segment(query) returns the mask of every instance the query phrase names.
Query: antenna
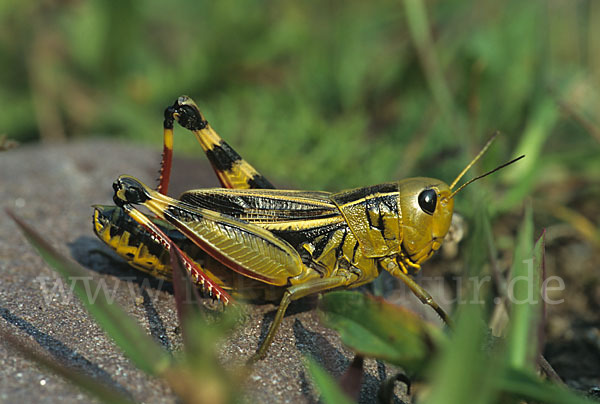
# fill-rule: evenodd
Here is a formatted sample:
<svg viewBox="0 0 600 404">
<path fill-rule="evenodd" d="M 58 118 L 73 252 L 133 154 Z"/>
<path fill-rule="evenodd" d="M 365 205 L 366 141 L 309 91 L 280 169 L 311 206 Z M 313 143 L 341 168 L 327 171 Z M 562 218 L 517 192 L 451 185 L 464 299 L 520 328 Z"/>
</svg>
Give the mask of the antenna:
<svg viewBox="0 0 600 404">
<path fill-rule="evenodd" d="M 463 189 L 468 185 L 477 180 L 487 176 L 511 164 L 512 164 L 525 157 L 525 155 L 522 155 L 508 162 L 503 164 L 488 172 L 472 179 L 462 185 L 448 196 L 448 200 L 449 199 L 453 198 L 455 194 L 456 194 Z M 488 146 L 493 138 L 492 138 L 484 148 L 474 160 L 467 167 L 459 176 L 457 179 L 459 179 L 464 173 L 472 164 L 472 163 L 476 161 L 485 150 Z M 455 185 L 456 179 L 450 188 L 451 189 Z"/>
<path fill-rule="evenodd" d="M 496 131 L 491 137 L 481 150 L 475 157 L 460 173 L 451 184 L 449 188 L 451 191 L 458 182 L 466 173 L 481 157 L 487 150 L 495 139 L 500 133 L 499 131 Z"/>
</svg>

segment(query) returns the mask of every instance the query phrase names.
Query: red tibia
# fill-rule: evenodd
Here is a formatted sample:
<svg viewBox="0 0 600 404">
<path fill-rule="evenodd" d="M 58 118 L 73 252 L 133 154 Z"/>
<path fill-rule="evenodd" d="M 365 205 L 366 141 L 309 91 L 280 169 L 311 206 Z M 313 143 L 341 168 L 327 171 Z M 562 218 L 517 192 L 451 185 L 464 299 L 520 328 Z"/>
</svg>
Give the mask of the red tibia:
<svg viewBox="0 0 600 404">
<path fill-rule="evenodd" d="M 171 171 L 172 164 L 173 148 L 173 130 L 165 128 L 164 131 L 164 143 L 162 156 L 160 169 L 159 174 L 159 183 L 157 187 L 157 191 L 165 196 L 167 194 Z"/>
</svg>

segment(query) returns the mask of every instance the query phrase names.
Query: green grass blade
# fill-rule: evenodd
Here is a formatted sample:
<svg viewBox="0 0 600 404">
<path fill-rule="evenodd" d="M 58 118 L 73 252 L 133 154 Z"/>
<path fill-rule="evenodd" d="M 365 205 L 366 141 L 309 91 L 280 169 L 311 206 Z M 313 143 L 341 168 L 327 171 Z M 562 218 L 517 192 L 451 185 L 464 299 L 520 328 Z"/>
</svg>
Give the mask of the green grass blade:
<svg viewBox="0 0 600 404">
<path fill-rule="evenodd" d="M 535 365 L 538 351 L 538 325 L 542 311 L 541 280 L 543 260 L 543 236 L 537 243 L 535 253 L 537 257 L 532 256 L 533 248 L 533 221 L 531 205 L 527 204 L 523 221 L 517 237 L 510 281 L 508 285 L 508 296 L 511 304 L 510 311 L 511 324 L 508 331 L 507 358 L 509 365 L 516 369 L 528 369 L 533 370 Z"/>
<path fill-rule="evenodd" d="M 514 153 L 516 156 L 524 154 L 527 158 L 507 169 L 501 174 L 504 180 L 509 182 L 518 184 L 527 173 L 535 169 L 540 163 L 542 156 L 544 144 L 550 135 L 559 117 L 559 111 L 555 102 L 550 98 L 545 98 L 540 100 L 535 111 L 531 115 L 524 132 L 520 138 L 520 142 Z"/>
<path fill-rule="evenodd" d="M 190 296 L 194 303 L 196 300 L 196 296 L 191 293 L 192 289 L 189 285 L 190 281 L 182 263 L 182 258 L 176 248 L 172 247 L 170 251 L 170 262 L 172 270 L 172 281 L 176 306 L 177 317 L 180 324 L 183 327 L 184 318 L 188 315 L 191 308 L 187 307 L 189 303 Z M 182 329 L 183 333 L 185 334 L 185 329 Z"/>
<path fill-rule="evenodd" d="M 537 359 L 541 353 L 545 341 L 544 332 L 545 300 L 545 289 L 544 282 L 546 277 L 545 260 L 545 229 L 536 242 L 533 251 L 533 266 L 534 290 L 539 299 L 531 309 L 530 328 L 530 336 L 531 340 L 529 357 L 537 363 Z"/>
<path fill-rule="evenodd" d="M 177 365 L 170 368 L 162 375 L 184 403 L 232 403 L 239 402 L 239 398 L 243 381 L 243 375 L 248 374 L 247 370 L 239 366 L 224 368 L 218 358 L 218 348 L 225 337 L 226 333 L 225 327 L 221 324 L 209 323 L 199 315 L 186 315 L 182 324 L 186 325 L 187 334 L 184 353 Z M 225 317 L 229 313 L 224 313 Z"/>
<path fill-rule="evenodd" d="M 439 361 L 434 368 L 432 382 L 433 390 L 427 402 L 429 404 L 453 404 L 476 403 L 480 404 L 491 403 L 495 390 L 493 380 L 501 370 L 502 362 L 488 352 L 485 352 L 488 337 L 485 329 L 480 306 L 472 304 L 459 307 L 457 324 L 451 340 L 445 344 Z"/>
<path fill-rule="evenodd" d="M 589 400 L 574 393 L 564 388 L 551 384 L 540 379 L 532 373 L 528 371 L 511 369 L 507 371 L 501 378 L 497 379 L 498 388 L 503 391 L 521 397 L 525 399 L 548 404 L 591 404 L 598 402 Z"/>
<path fill-rule="evenodd" d="M 544 165 L 543 154 L 544 146 L 557 123 L 559 116 L 559 111 L 554 101 L 550 99 L 544 99 L 537 105 L 528 122 L 519 144 L 514 151 L 514 155 L 526 155 L 525 159 L 507 168 L 501 175 L 502 180 L 510 185 L 504 197 L 492 206 L 497 212 L 505 212 L 518 206 L 526 196 L 531 195 L 540 176 Z"/>
<path fill-rule="evenodd" d="M 230 388 L 231 385 L 237 385 L 240 380 L 235 380 L 236 372 L 227 372 L 219 362 L 217 353 L 219 344 L 231 331 L 238 322 L 240 314 L 236 306 L 230 307 L 213 321 L 209 321 L 206 309 L 202 304 L 199 291 L 192 281 L 190 274 L 185 268 L 182 255 L 178 248 L 171 246 L 170 261 L 172 268 L 172 277 L 178 316 L 182 331 L 184 341 L 185 351 L 181 367 L 169 370 L 165 376 L 186 402 L 235 402 L 236 390 Z M 182 385 L 178 380 L 190 378 L 188 385 Z"/>
<path fill-rule="evenodd" d="M 131 318 L 118 305 L 109 303 L 105 295 L 99 292 L 93 301 L 82 282 L 75 282 L 73 291 L 89 312 L 103 329 L 138 367 L 148 373 L 153 374 L 161 373 L 170 363 L 170 356 Z M 89 278 L 89 273 L 78 264 L 64 256 L 51 246 L 41 235 L 10 211 L 7 210 L 8 215 L 13 219 L 29 241 L 35 248 L 46 262 L 66 280 L 79 277 Z M 90 279 L 88 287 L 92 290 L 99 290 L 97 283 Z"/>
<path fill-rule="evenodd" d="M 333 378 L 313 360 L 307 357 L 306 365 L 313 381 L 321 395 L 322 401 L 327 404 L 347 404 L 354 403 L 344 393 Z"/>
<path fill-rule="evenodd" d="M 338 331 L 343 342 L 356 352 L 364 356 L 376 358 L 416 371 L 426 366 L 440 340 L 443 336 L 439 330 L 420 319 L 417 315 L 403 308 L 392 305 L 379 298 L 366 296 L 357 292 L 340 291 L 327 293 L 322 299 L 320 305 L 323 315 L 324 324 Z"/>
<path fill-rule="evenodd" d="M 197 364 L 208 363 L 208 367 L 219 368 L 215 353 L 216 342 L 229 333 L 239 318 L 240 314 L 236 307 L 230 307 L 217 321 L 210 323 L 206 314 L 206 309 L 202 304 L 201 298 L 198 289 L 192 280 L 190 272 L 186 269 L 182 253 L 177 246 L 171 244 L 170 253 L 170 262 L 172 269 L 172 280 L 178 317 L 182 330 L 186 354 L 186 358 Z"/>
<path fill-rule="evenodd" d="M 170 251 L 170 262 L 172 269 L 172 280 L 178 318 L 186 346 L 190 348 L 193 344 L 193 335 L 190 335 L 187 328 L 187 321 L 196 316 L 203 320 L 202 316 L 200 298 L 198 290 L 193 283 L 189 273 L 185 268 L 182 256 L 178 248 L 172 245 Z"/>
<path fill-rule="evenodd" d="M 76 386 L 86 391 L 103 402 L 113 404 L 133 404 L 134 402 L 124 395 L 113 388 L 108 387 L 92 377 L 82 374 L 80 370 L 74 370 L 63 365 L 58 362 L 45 357 L 37 353 L 18 338 L 8 333 L 7 330 L 0 329 L 0 334 L 4 342 L 11 347 L 18 351 L 26 358 L 48 369 L 54 373 L 62 377 Z"/>
</svg>

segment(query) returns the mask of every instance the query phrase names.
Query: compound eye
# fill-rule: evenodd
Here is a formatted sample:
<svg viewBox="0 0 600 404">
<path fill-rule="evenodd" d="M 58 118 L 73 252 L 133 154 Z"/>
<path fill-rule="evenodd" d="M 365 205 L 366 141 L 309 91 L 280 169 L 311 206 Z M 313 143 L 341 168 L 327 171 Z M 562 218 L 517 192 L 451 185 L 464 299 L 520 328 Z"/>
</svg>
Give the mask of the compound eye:
<svg viewBox="0 0 600 404">
<path fill-rule="evenodd" d="M 418 202 L 421 209 L 426 213 L 432 215 L 435 210 L 437 202 L 437 194 L 435 190 L 431 189 L 427 189 L 423 191 L 418 195 Z"/>
</svg>

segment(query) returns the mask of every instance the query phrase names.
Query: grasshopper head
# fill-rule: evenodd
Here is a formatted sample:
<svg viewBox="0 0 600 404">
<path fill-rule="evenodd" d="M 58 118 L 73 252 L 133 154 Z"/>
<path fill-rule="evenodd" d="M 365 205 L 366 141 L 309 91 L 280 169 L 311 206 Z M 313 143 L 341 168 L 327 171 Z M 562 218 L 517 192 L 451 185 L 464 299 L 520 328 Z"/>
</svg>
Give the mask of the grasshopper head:
<svg viewBox="0 0 600 404">
<path fill-rule="evenodd" d="M 524 155 L 516 158 L 468 181 L 454 190 L 459 181 L 465 174 L 481 157 L 487 150 L 498 134 L 497 131 L 488 141 L 479 153 L 473 159 L 458 175 L 450 185 L 436 179 L 417 177 L 400 181 L 398 185 L 400 194 L 399 201 L 401 211 L 400 224 L 403 232 L 402 247 L 405 256 L 401 257 L 403 266 L 418 269 L 420 264 L 426 260 L 437 250 L 441 247 L 443 240 L 451 225 L 454 203 L 454 196 L 468 185 L 501 169 L 521 159 Z"/>
<path fill-rule="evenodd" d="M 146 186 L 135 178 L 130 176 L 122 175 L 113 183 L 114 194 L 113 199 L 116 205 L 121 207 L 125 204 L 139 204 L 144 202 L 150 198 L 150 195 Z"/>
<path fill-rule="evenodd" d="M 404 260 L 410 260 L 409 266 L 418 265 L 429 258 L 434 252 L 440 248 L 443 240 L 450 227 L 453 213 L 454 201 L 450 196 L 451 190 L 447 184 L 437 179 L 418 177 L 400 181 L 399 183 L 402 235 L 403 233 L 402 247 L 407 256 Z"/>
</svg>

